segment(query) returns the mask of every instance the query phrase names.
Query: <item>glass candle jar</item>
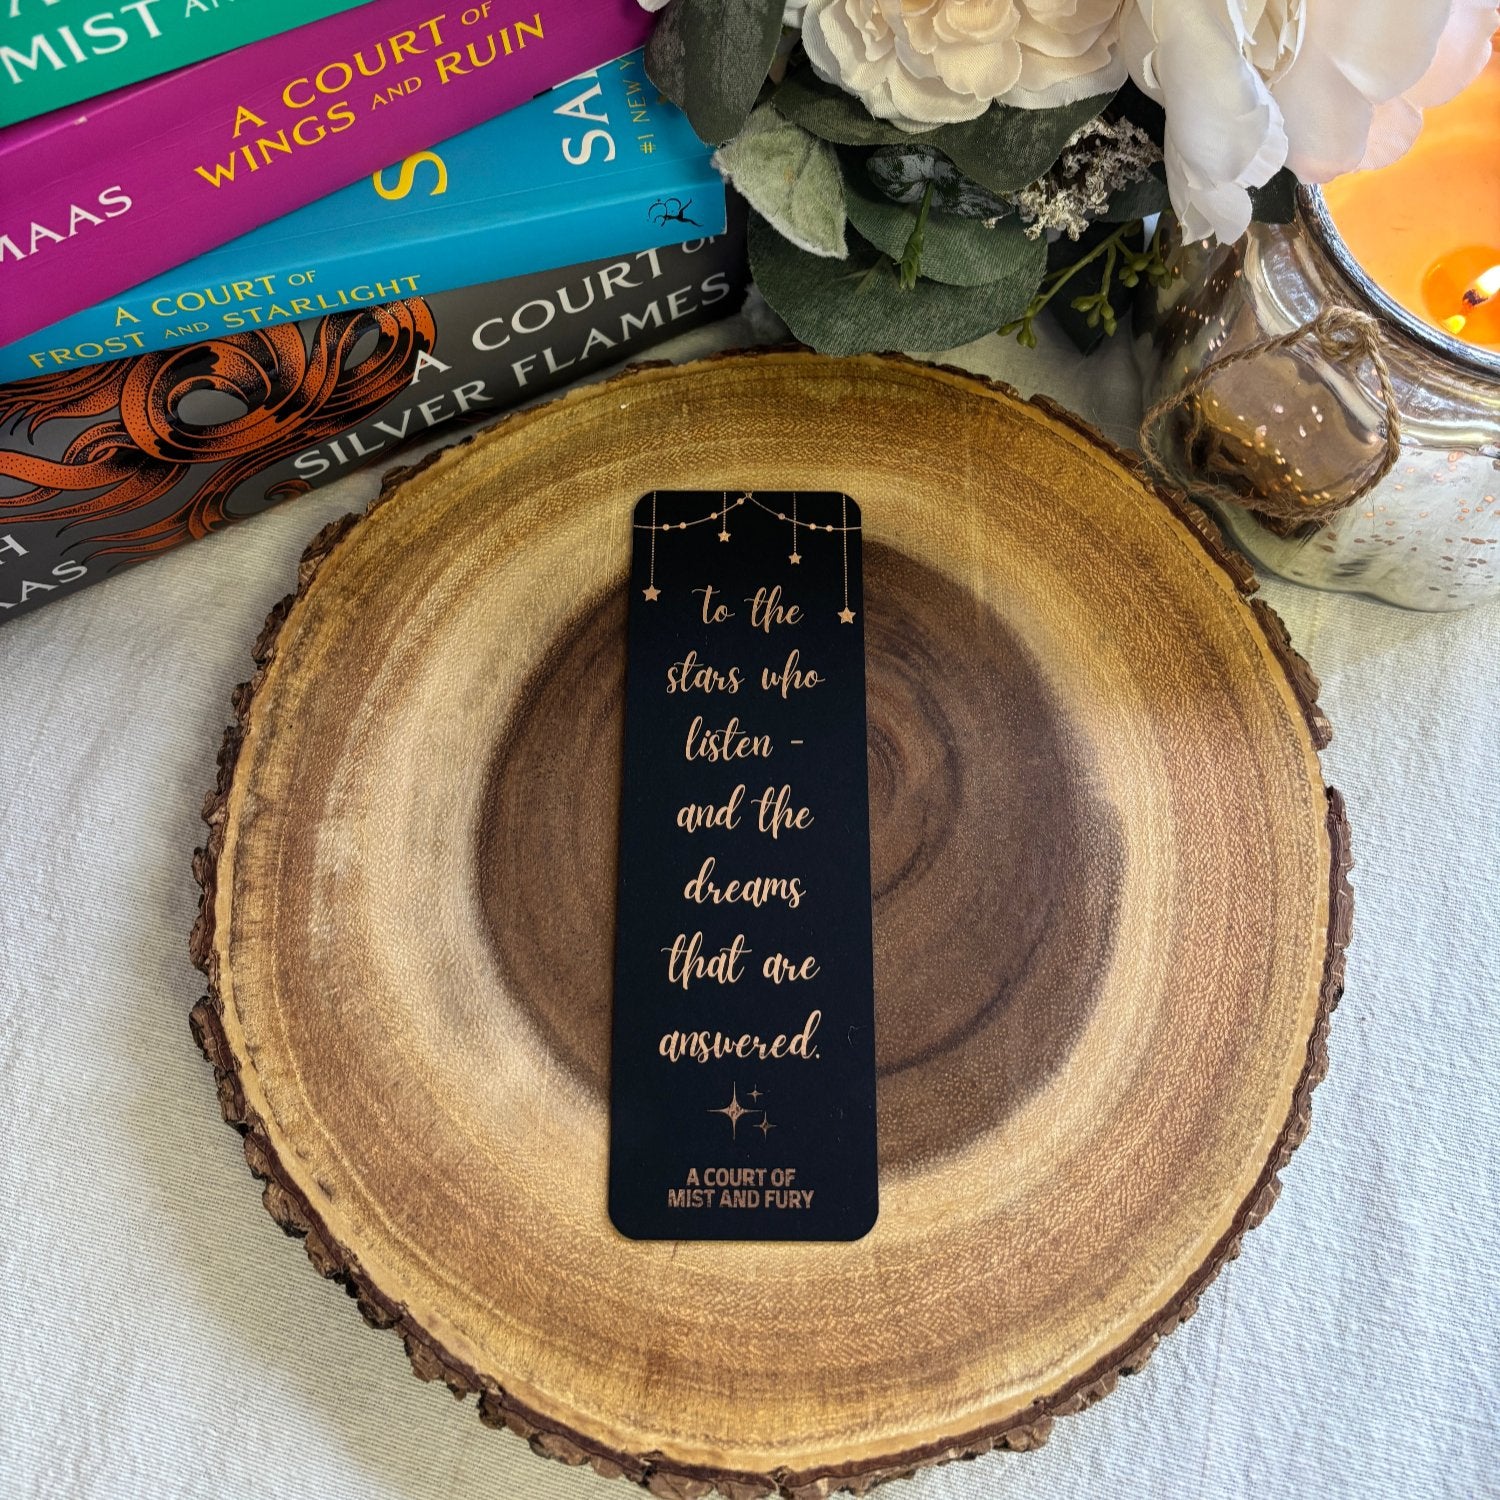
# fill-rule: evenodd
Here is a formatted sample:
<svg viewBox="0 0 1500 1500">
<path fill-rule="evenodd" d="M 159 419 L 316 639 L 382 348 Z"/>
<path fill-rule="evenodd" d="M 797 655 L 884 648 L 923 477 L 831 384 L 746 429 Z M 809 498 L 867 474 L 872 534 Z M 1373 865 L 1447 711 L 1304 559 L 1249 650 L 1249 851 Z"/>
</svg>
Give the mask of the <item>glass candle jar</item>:
<svg viewBox="0 0 1500 1500">
<path fill-rule="evenodd" d="M 1175 392 L 1183 400 L 1153 427 L 1158 453 L 1173 482 L 1212 508 L 1239 546 L 1267 570 L 1309 586 L 1357 592 L 1416 609 L 1454 610 L 1500 595 L 1500 350 L 1460 342 L 1408 313 L 1368 277 L 1345 247 L 1316 189 L 1302 188 L 1292 224 L 1255 224 L 1237 244 L 1176 243 L 1169 257 L 1175 276 L 1163 287 L 1145 287 L 1135 310 L 1135 347 L 1148 407 Z M 1228 355 L 1304 327 L 1330 307 L 1347 307 L 1374 317 L 1386 371 L 1356 353 L 1342 356 L 1312 335 L 1217 368 Z M 1399 418 L 1400 452 L 1369 493 L 1334 510 L 1379 472 L 1387 456 L 1386 372 Z M 1323 521 L 1301 520 L 1299 511 L 1333 512 Z M 1194 393 L 1185 388 L 1208 370 Z"/>
</svg>

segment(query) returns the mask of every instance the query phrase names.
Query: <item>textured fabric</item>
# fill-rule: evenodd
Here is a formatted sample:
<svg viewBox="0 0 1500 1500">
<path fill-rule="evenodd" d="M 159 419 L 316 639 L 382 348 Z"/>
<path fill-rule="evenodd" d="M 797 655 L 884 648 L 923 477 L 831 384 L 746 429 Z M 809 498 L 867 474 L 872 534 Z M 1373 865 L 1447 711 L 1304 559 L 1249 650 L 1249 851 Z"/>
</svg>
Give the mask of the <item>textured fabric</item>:
<svg viewBox="0 0 1500 1500">
<path fill-rule="evenodd" d="M 197 897 L 188 866 L 233 684 L 247 674 L 249 645 L 313 532 L 375 492 L 371 475 L 357 477 L 0 629 L 0 1488 L 4 1497 L 218 1497 L 264 1500 L 619 1500 L 629 1489 L 533 1456 L 519 1439 L 481 1428 L 473 1408 L 413 1379 L 395 1337 L 369 1331 L 338 1287 L 321 1281 L 264 1212 L 186 1025 L 202 986 L 184 951 Z M 1500 1173 L 1496 1161 L 1500 978 L 1494 927 L 1500 788 L 1494 746 L 1500 679 L 1500 609 L 1430 617 L 1273 583 L 1265 591 L 1320 674 L 1337 737 L 1325 769 L 1347 795 L 1355 840 L 1358 916 L 1346 997 L 1333 1022 L 1331 1075 L 1316 1093 L 1313 1132 L 1287 1172 L 1281 1203 L 1187 1323 L 1136 1377 L 1091 1412 L 1060 1422 L 1046 1449 L 937 1470 L 889 1487 L 890 1500 L 1097 1500 L 1117 1496 L 1477 1496 L 1498 1494 L 1495 1373 L 1500 1367 Z M 1138 394 L 1123 348 L 1085 364 L 1061 349 L 1025 352 L 991 339 L 952 358 L 1060 396 L 1123 442 L 1131 436 Z M 678 356 L 747 338 L 743 325 L 680 340 Z"/>
</svg>

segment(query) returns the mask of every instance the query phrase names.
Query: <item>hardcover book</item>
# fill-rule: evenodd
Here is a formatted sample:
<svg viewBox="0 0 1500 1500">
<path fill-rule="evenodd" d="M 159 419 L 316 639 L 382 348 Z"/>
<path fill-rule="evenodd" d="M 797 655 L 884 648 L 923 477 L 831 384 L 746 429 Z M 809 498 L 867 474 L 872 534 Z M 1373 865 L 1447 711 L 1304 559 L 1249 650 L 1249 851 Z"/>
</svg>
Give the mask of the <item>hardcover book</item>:
<svg viewBox="0 0 1500 1500">
<path fill-rule="evenodd" d="M 387 169 L 0 351 L 0 382 L 292 321 L 367 303 L 451 290 L 632 249 L 661 246 L 724 231 L 722 182 L 684 115 L 648 85 L 638 50 L 569 81 L 519 108 Z"/>
<path fill-rule="evenodd" d="M 735 310 L 747 284 L 742 212 L 725 234 L 476 287 L 334 312 L 315 318 L 0 385 L 0 621 L 11 619 L 159 553 L 394 454 L 444 424 L 480 421 L 597 368 L 627 360 L 654 343 Z"/>
<path fill-rule="evenodd" d="M 10 0 L 0 15 L 0 128 L 137 82 L 352 8 L 362 0 L 132 0 L 105 6 L 97 0 Z"/>
<path fill-rule="evenodd" d="M 652 19 L 634 0 L 533 0 L 514 14 L 486 5 L 444 12 L 425 0 L 374 0 L 353 10 L 106 96 L 86 108 L 62 110 L 0 131 L 0 177 L 6 192 L 0 211 L 0 343 L 9 343 L 349 184 L 370 172 L 472 127 L 556 84 L 643 44 Z"/>
</svg>

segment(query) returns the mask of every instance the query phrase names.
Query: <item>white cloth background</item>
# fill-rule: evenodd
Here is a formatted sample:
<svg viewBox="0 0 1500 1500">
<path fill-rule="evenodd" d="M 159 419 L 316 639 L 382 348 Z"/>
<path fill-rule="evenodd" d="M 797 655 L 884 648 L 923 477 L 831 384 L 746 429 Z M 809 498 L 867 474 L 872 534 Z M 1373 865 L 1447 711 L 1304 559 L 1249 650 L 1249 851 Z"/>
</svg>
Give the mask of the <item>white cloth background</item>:
<svg viewBox="0 0 1500 1500">
<path fill-rule="evenodd" d="M 368 1331 L 340 1289 L 321 1280 L 266 1215 L 186 1025 L 202 983 L 185 956 L 197 893 L 188 867 L 233 685 L 248 673 L 250 643 L 315 530 L 374 494 L 376 477 L 358 476 L 0 629 L 0 1492 L 7 1497 L 235 1497 L 244 1500 L 616 1500 L 629 1489 L 536 1457 L 515 1437 L 481 1428 L 473 1408 L 413 1379 L 395 1336 Z M 1265 592 L 1318 672 L 1337 735 L 1325 771 L 1348 797 L 1356 857 L 1357 919 L 1346 997 L 1333 1022 L 1330 1077 L 1316 1092 L 1314 1130 L 1286 1174 L 1281 1204 L 1150 1367 L 1090 1412 L 1060 1422 L 1045 1450 L 948 1467 L 888 1487 L 889 1500 L 1146 1496 L 1475 1496 L 1500 1494 L 1497 1451 L 1500 997 L 1496 936 L 1500 779 L 1496 748 L 1500 607 L 1431 617 L 1271 582 Z M 1124 349 L 1086 363 L 1056 346 L 1030 353 L 987 339 L 956 359 L 1066 400 L 1122 443 L 1131 440 L 1139 398 Z M 679 340 L 678 357 L 745 338 L 734 327 Z"/>
</svg>

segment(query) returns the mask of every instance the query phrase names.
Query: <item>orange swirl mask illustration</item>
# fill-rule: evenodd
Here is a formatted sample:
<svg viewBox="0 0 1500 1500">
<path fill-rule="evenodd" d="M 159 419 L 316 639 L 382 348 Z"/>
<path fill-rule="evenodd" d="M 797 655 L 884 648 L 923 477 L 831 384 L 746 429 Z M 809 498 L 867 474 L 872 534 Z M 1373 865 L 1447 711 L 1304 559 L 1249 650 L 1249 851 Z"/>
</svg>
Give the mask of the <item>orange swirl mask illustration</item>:
<svg viewBox="0 0 1500 1500">
<path fill-rule="evenodd" d="M 0 477 L 28 486 L 20 495 L 0 494 L 0 517 L 6 524 L 65 523 L 64 529 L 130 515 L 167 496 L 200 467 L 206 476 L 178 506 L 135 527 L 92 533 L 69 549 L 89 547 L 89 558 L 111 555 L 133 560 L 207 534 L 235 519 L 225 508 L 239 486 L 286 457 L 339 434 L 377 412 L 409 383 L 419 352 L 432 352 L 437 338 L 432 313 L 420 298 L 320 318 L 308 343 L 297 325 L 285 325 L 0 386 L 0 427 L 22 428 L 28 441 L 47 423 L 99 418 L 71 440 L 59 460 L 0 448 Z M 214 393 L 237 412 L 223 420 L 196 422 L 182 410 L 184 401 L 201 393 Z M 268 488 L 262 498 L 268 503 L 307 492 L 306 480 L 289 479 Z"/>
</svg>

